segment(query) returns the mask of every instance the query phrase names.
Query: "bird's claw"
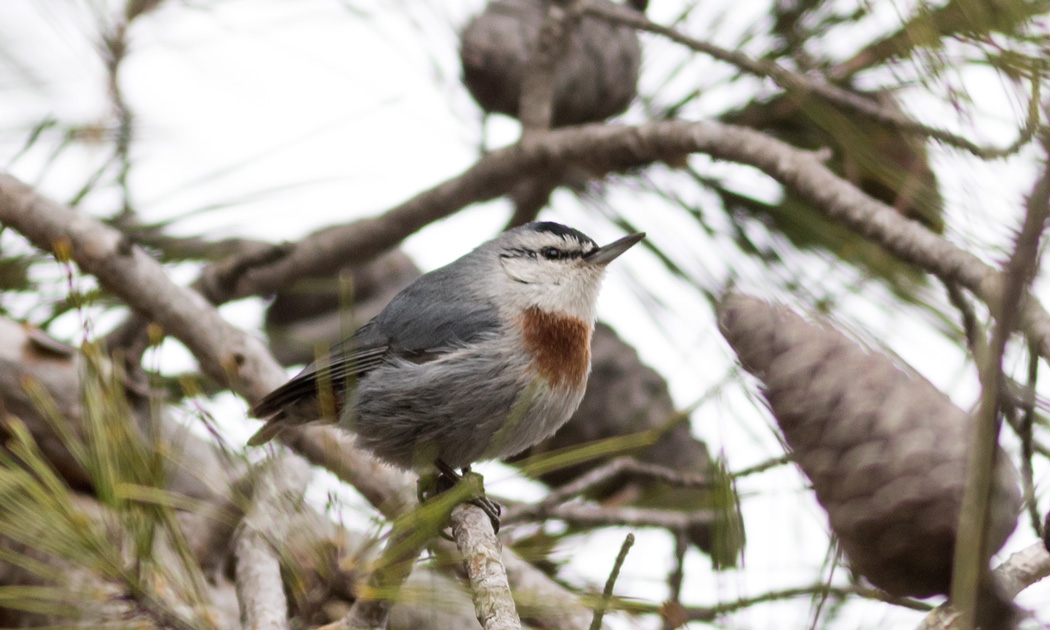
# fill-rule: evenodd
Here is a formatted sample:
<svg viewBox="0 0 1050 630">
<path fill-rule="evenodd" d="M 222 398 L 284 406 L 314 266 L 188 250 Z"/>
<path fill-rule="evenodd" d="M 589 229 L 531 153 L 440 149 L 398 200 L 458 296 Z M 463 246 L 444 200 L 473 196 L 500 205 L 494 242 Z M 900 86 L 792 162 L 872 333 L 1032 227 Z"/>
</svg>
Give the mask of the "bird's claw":
<svg viewBox="0 0 1050 630">
<path fill-rule="evenodd" d="M 482 476 L 469 470 L 469 467 L 464 469 L 464 474 L 460 475 L 453 469 L 440 461 L 435 464 L 438 473 L 421 476 L 417 485 L 417 496 L 422 503 L 454 487 L 461 485 L 466 488 L 468 497 L 464 501 L 481 509 L 489 518 L 495 533 L 499 533 L 500 523 L 501 507 L 499 503 L 490 499 L 485 495 Z"/>
<path fill-rule="evenodd" d="M 467 502 L 481 509 L 489 518 L 495 534 L 499 533 L 501 521 L 501 513 L 502 509 L 499 503 L 483 495 Z"/>
</svg>

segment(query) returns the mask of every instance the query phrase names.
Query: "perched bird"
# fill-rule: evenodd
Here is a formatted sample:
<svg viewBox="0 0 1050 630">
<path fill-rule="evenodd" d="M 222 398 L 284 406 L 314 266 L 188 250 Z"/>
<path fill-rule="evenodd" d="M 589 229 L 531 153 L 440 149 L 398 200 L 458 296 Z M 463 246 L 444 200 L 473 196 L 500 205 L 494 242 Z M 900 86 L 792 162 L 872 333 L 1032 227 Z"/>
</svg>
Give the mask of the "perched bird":
<svg viewBox="0 0 1050 630">
<path fill-rule="evenodd" d="M 334 422 L 356 434 L 358 444 L 392 465 L 421 472 L 466 468 L 475 461 L 511 456 L 553 434 L 573 413 L 583 397 L 590 367 L 590 344 L 599 289 L 606 265 L 644 238 L 640 232 L 601 247 L 581 232 L 554 222 L 535 222 L 510 230 L 448 265 L 421 276 L 393 298 L 377 316 L 319 360 L 253 406 L 252 414 L 268 421 L 249 441 L 249 445 L 264 444 L 286 427 L 318 420 Z"/>
</svg>

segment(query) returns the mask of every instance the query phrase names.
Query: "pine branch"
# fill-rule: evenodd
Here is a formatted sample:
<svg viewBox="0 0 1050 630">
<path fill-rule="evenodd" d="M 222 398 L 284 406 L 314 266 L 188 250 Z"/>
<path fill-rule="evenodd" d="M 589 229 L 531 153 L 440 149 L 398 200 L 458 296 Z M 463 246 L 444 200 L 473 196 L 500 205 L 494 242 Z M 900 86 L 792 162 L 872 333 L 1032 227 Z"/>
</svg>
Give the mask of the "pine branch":
<svg viewBox="0 0 1050 630">
<path fill-rule="evenodd" d="M 485 630 L 520 630 L 521 626 L 509 585 L 506 570 L 501 560 L 502 544 L 493 531 L 491 522 L 481 509 L 469 504 L 461 504 L 452 510 L 451 519 L 452 531 L 472 588 L 477 618 Z"/>
</svg>

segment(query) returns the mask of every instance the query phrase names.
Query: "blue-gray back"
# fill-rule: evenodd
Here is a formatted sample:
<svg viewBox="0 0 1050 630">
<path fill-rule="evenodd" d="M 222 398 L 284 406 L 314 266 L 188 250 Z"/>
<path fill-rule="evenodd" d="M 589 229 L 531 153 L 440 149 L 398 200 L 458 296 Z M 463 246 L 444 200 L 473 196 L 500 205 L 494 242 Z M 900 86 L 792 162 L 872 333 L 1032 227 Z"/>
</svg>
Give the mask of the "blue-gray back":
<svg viewBox="0 0 1050 630">
<path fill-rule="evenodd" d="M 375 319 L 378 332 L 385 336 L 395 349 L 412 351 L 437 351 L 469 344 L 478 340 L 483 334 L 496 331 L 499 326 L 497 307 L 475 293 L 476 279 L 471 276 L 479 271 L 477 262 L 465 256 L 450 264 L 422 276 L 399 293 Z M 474 257 L 482 252 L 474 252 Z"/>
<path fill-rule="evenodd" d="M 324 379 L 338 388 L 380 366 L 396 359 L 425 362 L 453 349 L 474 343 L 488 334 L 498 331 L 500 324 L 496 307 L 472 291 L 471 272 L 477 273 L 478 261 L 469 257 L 486 254 L 477 250 L 443 267 L 423 275 L 395 296 L 381 312 L 350 337 L 335 345 L 329 354 L 308 366 L 288 382 L 271 393 L 253 407 L 253 415 L 267 417 L 277 413 L 299 399 L 316 395 L 319 380 Z"/>
</svg>

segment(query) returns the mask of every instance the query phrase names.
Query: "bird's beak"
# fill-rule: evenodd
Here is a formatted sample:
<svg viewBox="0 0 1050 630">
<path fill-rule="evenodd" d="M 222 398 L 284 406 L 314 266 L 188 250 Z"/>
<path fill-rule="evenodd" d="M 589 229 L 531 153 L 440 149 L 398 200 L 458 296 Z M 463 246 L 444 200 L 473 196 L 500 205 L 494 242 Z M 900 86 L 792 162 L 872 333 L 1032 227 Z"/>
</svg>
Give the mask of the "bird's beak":
<svg viewBox="0 0 1050 630">
<path fill-rule="evenodd" d="M 584 260 L 592 264 L 599 265 L 606 265 L 618 257 L 630 248 L 645 238 L 646 233 L 636 233 L 631 235 L 624 237 L 614 242 L 594 250 L 584 256 Z"/>
</svg>

